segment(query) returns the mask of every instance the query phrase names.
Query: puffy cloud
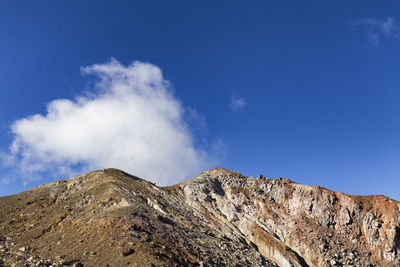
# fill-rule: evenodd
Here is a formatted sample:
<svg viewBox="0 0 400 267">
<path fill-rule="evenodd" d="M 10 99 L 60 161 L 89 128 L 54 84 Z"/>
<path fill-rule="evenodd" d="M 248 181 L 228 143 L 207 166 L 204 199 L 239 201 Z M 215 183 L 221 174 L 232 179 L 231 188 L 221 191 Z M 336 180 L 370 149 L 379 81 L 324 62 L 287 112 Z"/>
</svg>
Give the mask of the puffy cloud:
<svg viewBox="0 0 400 267">
<path fill-rule="evenodd" d="M 232 95 L 231 98 L 230 107 L 232 111 L 239 111 L 243 109 L 246 105 L 247 103 L 245 99 L 246 98 L 238 98 Z"/>
<path fill-rule="evenodd" d="M 196 147 L 192 134 L 184 119 L 185 110 L 169 89 L 169 83 L 164 79 L 161 71 L 158 67 L 148 63 L 136 62 L 128 66 L 123 65 L 114 58 L 108 63 L 89 66 L 81 69 L 82 73 L 94 75 L 98 78 L 93 92 L 83 94 L 75 99 L 57 99 L 50 102 L 45 115 L 38 114 L 15 121 L 11 127 L 14 137 L 9 156 L 23 173 L 31 175 L 54 171 L 58 174 L 69 175 L 83 171 L 110 167 L 119 168 L 138 176 L 152 180 L 162 185 L 174 183 L 189 177 L 208 167 L 211 161 L 209 155 L 203 150 Z"/>
<path fill-rule="evenodd" d="M 396 20 L 389 16 L 386 20 L 380 20 L 376 18 L 368 18 L 355 21 L 351 22 L 353 27 L 364 26 L 367 28 L 368 38 L 368 42 L 369 46 L 374 47 L 379 45 L 382 36 L 386 37 L 390 37 L 399 38 L 399 27 Z"/>
</svg>

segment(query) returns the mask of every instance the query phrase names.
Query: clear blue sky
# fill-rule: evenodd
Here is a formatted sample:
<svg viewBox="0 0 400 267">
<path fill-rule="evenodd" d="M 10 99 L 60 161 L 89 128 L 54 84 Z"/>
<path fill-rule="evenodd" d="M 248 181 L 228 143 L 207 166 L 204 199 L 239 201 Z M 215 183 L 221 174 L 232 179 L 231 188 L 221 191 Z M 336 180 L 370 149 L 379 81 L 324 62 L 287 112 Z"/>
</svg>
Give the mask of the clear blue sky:
<svg viewBox="0 0 400 267">
<path fill-rule="evenodd" d="M 161 69 L 165 79 L 170 81 L 174 99 L 186 110 L 196 110 L 196 123 L 190 123 L 191 118 L 185 118 L 194 146 L 203 148 L 216 159 L 217 165 L 253 176 L 261 174 L 268 177 L 287 177 L 297 182 L 312 185 L 320 185 L 336 191 L 355 194 L 384 194 L 400 201 L 400 1 L 319 1 L 2 1 L 0 6 L 0 149 L 6 156 L 15 137 L 10 127 L 16 121 L 35 114 L 46 115 L 46 105 L 53 100 L 63 98 L 72 100 L 93 85 L 94 77 L 81 74 L 81 67 L 109 62 L 113 56 L 124 67 L 135 61 L 148 62 Z M 11 166 L 0 165 L 0 195 L 12 194 L 33 186 L 64 177 L 46 169 L 35 179 L 25 178 L 26 173 L 16 171 L 23 156 L 18 155 Z"/>
</svg>

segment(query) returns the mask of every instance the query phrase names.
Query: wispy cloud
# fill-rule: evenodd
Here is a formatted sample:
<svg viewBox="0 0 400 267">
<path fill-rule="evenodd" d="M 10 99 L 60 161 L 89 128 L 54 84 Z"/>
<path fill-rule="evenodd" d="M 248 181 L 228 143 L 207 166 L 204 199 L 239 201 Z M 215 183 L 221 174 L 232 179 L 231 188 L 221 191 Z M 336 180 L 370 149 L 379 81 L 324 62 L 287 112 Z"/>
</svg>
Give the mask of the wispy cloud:
<svg viewBox="0 0 400 267">
<path fill-rule="evenodd" d="M 191 127 L 193 129 L 197 132 L 200 132 L 204 134 L 208 132 L 209 129 L 208 128 L 205 116 L 197 111 L 196 109 L 189 107 L 186 110 L 186 120 Z"/>
<path fill-rule="evenodd" d="M 233 95 L 231 96 L 230 107 L 232 111 L 238 111 L 243 110 L 247 103 L 245 98 L 239 98 Z"/>
<path fill-rule="evenodd" d="M 381 41 L 382 37 L 389 38 L 400 38 L 400 33 L 399 26 L 396 20 L 391 17 L 387 17 L 386 20 L 380 20 L 376 18 L 367 18 L 358 20 L 351 23 L 353 27 L 364 27 L 367 31 L 367 42 L 370 47 L 375 47 L 379 45 Z"/>
<path fill-rule="evenodd" d="M 185 109 L 169 90 L 169 82 L 164 79 L 161 71 L 158 67 L 148 63 L 136 62 L 128 66 L 123 65 L 115 59 L 111 61 L 82 68 L 82 74 L 95 75 L 98 79 L 94 91 L 82 95 L 73 100 L 65 99 L 55 99 L 48 104 L 46 114 L 37 114 L 15 121 L 11 127 L 14 137 L 9 153 L 3 159 L 14 165 L 25 174 L 35 174 L 52 171 L 61 174 L 75 174 L 82 171 L 110 167 L 120 168 L 131 173 L 154 181 L 163 185 L 174 183 L 196 174 L 203 169 L 208 167 L 212 157 L 202 149 L 196 147 L 191 131 L 184 118 Z M 199 121 L 206 127 L 205 122 L 200 114 L 189 109 L 192 119 Z"/>
</svg>

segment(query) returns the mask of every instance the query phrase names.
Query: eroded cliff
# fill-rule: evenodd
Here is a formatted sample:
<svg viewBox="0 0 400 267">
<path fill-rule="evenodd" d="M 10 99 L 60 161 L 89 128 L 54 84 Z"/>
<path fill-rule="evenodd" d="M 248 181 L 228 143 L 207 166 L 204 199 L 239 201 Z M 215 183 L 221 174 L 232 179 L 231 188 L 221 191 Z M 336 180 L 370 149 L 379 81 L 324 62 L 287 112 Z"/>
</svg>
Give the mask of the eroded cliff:
<svg viewBox="0 0 400 267">
<path fill-rule="evenodd" d="M 400 228 L 399 217 L 400 203 L 383 196 L 355 196 L 331 191 L 324 188 L 301 185 L 284 178 L 272 179 L 261 177 L 247 177 L 233 171 L 217 168 L 202 173 L 193 179 L 170 188 L 189 205 L 206 214 L 212 214 L 220 221 L 227 225 L 225 234 L 234 233 L 257 245 L 261 254 L 282 266 L 400 266 Z"/>
</svg>

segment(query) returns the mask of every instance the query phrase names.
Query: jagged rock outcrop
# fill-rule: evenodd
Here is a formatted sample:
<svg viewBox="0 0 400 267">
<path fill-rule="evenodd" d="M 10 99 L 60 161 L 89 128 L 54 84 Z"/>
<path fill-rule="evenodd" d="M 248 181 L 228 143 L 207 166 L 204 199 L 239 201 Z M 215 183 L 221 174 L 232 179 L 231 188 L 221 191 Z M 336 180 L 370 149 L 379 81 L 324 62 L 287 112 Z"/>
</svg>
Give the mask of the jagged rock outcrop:
<svg viewBox="0 0 400 267">
<path fill-rule="evenodd" d="M 247 240 L 256 244 L 260 252 L 267 258 L 282 266 L 400 266 L 400 220 L 399 216 L 400 203 L 383 196 L 355 196 L 334 192 L 323 188 L 297 184 L 285 178 L 272 179 L 249 177 L 224 169 L 214 169 L 204 172 L 191 180 L 173 187 L 175 193 L 187 203 L 205 214 L 213 214 L 217 220 L 222 222 L 228 226 L 225 234 L 234 233 L 241 235 Z"/>
<path fill-rule="evenodd" d="M 190 180 L 176 185 L 163 188 L 115 169 L 109 169 L 87 173 L 73 178 L 37 187 L 16 195 L 0 198 L 0 266 L 211 266 L 400 266 L 400 203 L 383 196 L 354 196 L 335 192 L 319 187 L 300 185 L 284 178 L 270 179 L 262 177 L 248 177 L 219 167 L 202 173 Z"/>
</svg>

